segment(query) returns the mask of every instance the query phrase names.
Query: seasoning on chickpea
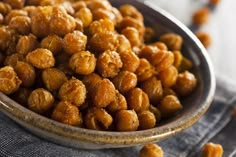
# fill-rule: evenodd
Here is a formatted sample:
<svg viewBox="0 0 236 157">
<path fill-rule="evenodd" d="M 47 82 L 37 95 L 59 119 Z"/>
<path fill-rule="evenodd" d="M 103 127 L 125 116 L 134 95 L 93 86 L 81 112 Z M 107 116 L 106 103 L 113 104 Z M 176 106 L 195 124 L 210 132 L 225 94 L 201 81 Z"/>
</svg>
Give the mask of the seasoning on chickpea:
<svg viewBox="0 0 236 157">
<path fill-rule="evenodd" d="M 145 111 L 141 111 L 137 113 L 139 121 L 139 128 L 140 130 L 144 130 L 153 128 L 156 124 L 156 120 L 155 115 L 151 112 L 147 110 L 143 110 Z"/>
<path fill-rule="evenodd" d="M 156 144 L 146 144 L 140 151 L 139 157 L 164 157 L 164 153 L 161 147 Z"/>
<path fill-rule="evenodd" d="M 60 36 L 54 35 L 50 35 L 46 37 L 41 41 L 41 47 L 49 50 L 55 55 L 61 52 L 63 47 L 62 48 L 63 42 L 62 38 L 58 37 Z"/>
<path fill-rule="evenodd" d="M 196 35 L 197 37 L 201 42 L 205 48 L 209 48 L 209 47 L 211 44 L 211 40 L 212 40 L 209 34 L 205 32 L 196 32 Z"/>
<path fill-rule="evenodd" d="M 214 157 L 212 156 L 217 157 L 222 157 L 223 155 L 223 149 L 222 145 L 213 143 L 209 143 L 205 144 L 202 150 L 202 157 Z"/>
<path fill-rule="evenodd" d="M 115 118 L 116 127 L 117 131 L 135 131 L 137 130 L 139 126 L 139 122 L 138 117 L 135 111 L 133 110 L 121 110 L 117 112 Z"/>
<path fill-rule="evenodd" d="M 208 8 L 206 7 L 204 7 L 199 9 L 193 14 L 192 18 L 192 22 L 197 25 L 202 25 L 207 23 L 209 19 L 209 12 L 210 12 Z"/>
</svg>

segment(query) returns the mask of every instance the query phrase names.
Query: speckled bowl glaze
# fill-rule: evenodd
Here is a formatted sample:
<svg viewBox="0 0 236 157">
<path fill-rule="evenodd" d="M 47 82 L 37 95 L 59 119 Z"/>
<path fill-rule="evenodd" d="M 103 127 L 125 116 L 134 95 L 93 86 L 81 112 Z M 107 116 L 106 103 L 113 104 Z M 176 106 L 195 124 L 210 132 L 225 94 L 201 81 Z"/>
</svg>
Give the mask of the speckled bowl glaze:
<svg viewBox="0 0 236 157">
<path fill-rule="evenodd" d="M 174 32 L 181 35 L 184 40 L 183 51 L 184 55 L 191 59 L 194 63 L 194 67 L 193 71 L 196 75 L 198 79 L 198 86 L 195 92 L 189 97 L 183 100 L 184 109 L 180 112 L 178 116 L 163 122 L 158 126 L 152 129 L 142 131 L 124 132 L 117 132 L 97 131 L 74 127 L 62 124 L 44 117 L 33 112 L 16 103 L 4 94 L 0 93 L 0 110 L 12 119 L 33 133 L 47 140 L 63 145 L 71 147 L 90 149 L 115 148 L 132 146 L 144 144 L 146 143 L 159 141 L 176 134 L 191 126 L 206 112 L 210 105 L 214 95 L 215 87 L 215 80 L 212 65 L 205 49 L 199 41 L 189 29 L 173 17 L 163 10 L 155 6 L 132 0 L 110 0 L 113 5 L 118 6 L 127 3 L 134 5 L 144 14 L 146 25 L 152 26 L 157 32 L 161 34 L 164 32 Z"/>
</svg>

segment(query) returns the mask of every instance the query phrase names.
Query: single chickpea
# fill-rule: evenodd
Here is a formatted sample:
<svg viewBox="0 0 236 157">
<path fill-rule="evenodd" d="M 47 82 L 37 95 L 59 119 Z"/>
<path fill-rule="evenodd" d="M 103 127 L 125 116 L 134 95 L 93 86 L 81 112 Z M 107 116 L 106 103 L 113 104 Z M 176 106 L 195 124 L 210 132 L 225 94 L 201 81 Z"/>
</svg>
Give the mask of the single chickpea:
<svg viewBox="0 0 236 157">
<path fill-rule="evenodd" d="M 129 4 L 124 4 L 126 5 L 121 5 L 123 6 L 119 7 L 119 10 L 123 17 L 128 17 L 126 16 L 131 17 L 133 17 L 131 18 L 137 19 L 142 22 L 143 22 L 144 19 L 142 14 L 133 6 Z"/>
<path fill-rule="evenodd" d="M 93 18 L 94 20 L 107 19 L 111 20 L 115 25 L 116 20 L 115 22 L 116 19 L 114 18 L 116 18 L 114 14 L 113 14 L 111 10 L 101 9 L 102 8 L 98 9 L 97 9 L 93 11 Z"/>
<path fill-rule="evenodd" d="M 14 38 L 16 33 L 15 30 L 7 26 L 1 26 L 0 29 L 1 38 L 0 39 L 0 50 L 4 52 L 8 50 L 7 49 L 10 47 L 12 41 L 14 41 L 13 38 Z"/>
<path fill-rule="evenodd" d="M 53 106 L 54 102 L 54 98 L 52 94 L 48 91 L 42 88 L 38 88 L 33 91 L 32 92 L 29 97 L 28 100 L 28 105 L 29 109 L 37 113 L 42 114 L 43 114 L 50 110 Z"/>
<path fill-rule="evenodd" d="M 19 88 L 15 93 L 12 94 L 14 95 L 11 95 L 11 99 L 12 98 L 21 105 L 27 107 L 28 98 L 31 92 L 32 92 L 31 89 L 27 88 L 21 88 L 23 87 Z"/>
<path fill-rule="evenodd" d="M 10 6 L 14 9 L 22 9 L 24 7 L 25 1 L 26 0 L 4 0 L 4 2 L 10 5 L 12 5 Z"/>
<path fill-rule="evenodd" d="M 24 61 L 25 59 L 23 55 L 16 53 L 14 54 L 13 54 L 9 56 L 6 57 L 4 63 L 5 66 L 10 66 L 14 68 L 15 68 L 16 65 L 18 61 Z"/>
<path fill-rule="evenodd" d="M 172 33 L 165 33 L 167 34 L 162 34 L 164 35 L 160 36 L 160 41 L 164 43 L 165 43 L 169 50 L 173 50 L 171 51 L 177 50 L 181 50 L 182 45 L 183 41 L 182 37 L 179 35 Z"/>
<path fill-rule="evenodd" d="M 66 34 L 66 35 L 63 40 L 64 43 L 63 46 L 64 49 L 67 54 L 72 55 L 78 52 L 85 50 L 85 49 L 87 42 L 87 36 L 82 33 L 83 32 L 78 31 L 74 31 L 74 32 Z"/>
<path fill-rule="evenodd" d="M 127 52 L 131 52 L 132 51 L 130 42 L 129 41 L 124 35 L 119 35 L 118 34 L 117 39 L 119 43 L 118 46 L 116 50 L 119 54 Z"/>
<path fill-rule="evenodd" d="M 35 82 L 36 75 L 35 70 L 33 66 L 25 62 L 19 61 L 18 61 L 14 69 L 15 69 L 16 72 L 18 76 L 22 82 L 22 86 L 25 87 L 31 87 Z"/>
<path fill-rule="evenodd" d="M 149 108 L 149 104 L 150 105 L 148 96 L 142 89 L 138 88 L 134 88 L 130 90 L 126 95 L 127 102 L 129 110 L 130 109 L 132 109 L 137 112 L 141 111 L 146 110 Z"/>
<path fill-rule="evenodd" d="M 12 9 L 12 8 L 9 4 L 2 2 L 0 2 L 0 13 L 4 16 L 8 14 Z"/>
<path fill-rule="evenodd" d="M 112 82 L 107 79 L 103 79 L 96 84 L 91 92 L 91 98 L 94 105 L 95 106 L 100 108 L 108 106 L 112 101 L 114 101 L 116 93 L 116 90 Z"/>
<path fill-rule="evenodd" d="M 157 47 L 159 50 L 163 50 L 168 51 L 168 49 L 167 45 L 163 42 L 157 41 L 159 42 L 152 43 L 152 45 Z"/>
<path fill-rule="evenodd" d="M 84 27 L 87 27 L 92 23 L 93 19 L 93 15 L 91 11 L 89 10 L 91 9 L 89 9 L 85 7 L 86 8 L 81 8 L 80 10 L 75 13 L 74 17 L 79 18 L 82 22 Z"/>
<path fill-rule="evenodd" d="M 141 60 L 140 58 L 140 63 L 138 68 L 137 69 L 135 73 L 137 76 L 139 82 L 142 82 L 147 80 L 152 77 L 155 73 L 154 67 L 149 63 L 149 61 L 143 58 Z"/>
<path fill-rule="evenodd" d="M 99 74 L 104 77 L 110 77 L 112 78 L 116 76 L 119 72 L 123 65 L 122 61 L 121 60 L 120 56 L 117 52 L 108 50 L 109 51 L 106 51 L 100 55 L 99 56 L 97 60 L 97 64 L 96 67 Z"/>
<path fill-rule="evenodd" d="M 156 123 L 156 119 L 154 114 L 151 112 L 147 110 L 143 110 L 145 111 L 141 111 L 137 113 L 139 121 L 139 129 L 142 130 L 150 129 L 154 127 L 155 127 Z"/>
<path fill-rule="evenodd" d="M 112 7 L 111 12 L 114 14 L 115 18 L 113 22 L 114 22 L 116 26 L 118 24 L 122 21 L 123 17 L 118 9 L 114 7 Z"/>
<path fill-rule="evenodd" d="M 85 75 L 82 81 L 85 85 L 88 92 L 91 93 L 94 87 L 98 82 L 102 80 L 102 79 L 99 75 L 95 73 L 92 73 L 88 75 Z"/>
<path fill-rule="evenodd" d="M 153 28 L 149 27 L 146 27 L 145 29 L 144 38 L 144 42 L 147 44 L 151 43 L 153 40 L 155 36 L 155 32 Z"/>
<path fill-rule="evenodd" d="M 182 96 L 186 96 L 192 93 L 194 89 L 195 89 L 197 84 L 197 80 L 195 76 L 191 73 L 187 71 L 184 72 L 179 74 L 177 78 L 176 83 L 174 87 L 174 88 L 178 95 Z"/>
<path fill-rule="evenodd" d="M 93 11 L 99 9 L 111 10 L 112 7 L 109 1 L 103 0 L 92 0 L 90 1 L 85 1 L 88 8 Z"/>
<path fill-rule="evenodd" d="M 178 71 L 181 72 L 182 72 L 192 69 L 193 65 L 193 64 L 190 60 L 183 56 L 182 59 L 181 63 L 178 68 Z"/>
<path fill-rule="evenodd" d="M 161 81 L 163 86 L 166 87 L 172 87 L 176 82 L 178 75 L 178 70 L 173 66 L 171 66 L 166 69 L 162 71 L 158 74 L 158 76 Z"/>
<path fill-rule="evenodd" d="M 63 101 L 59 102 L 53 111 L 51 118 L 55 120 L 62 123 L 74 126 L 81 126 L 82 122 L 82 117 L 79 111 L 78 107 L 77 107 L 66 101 Z"/>
<path fill-rule="evenodd" d="M 17 9 L 14 9 L 10 11 L 5 17 L 5 23 L 8 24 L 10 23 L 11 19 L 17 16 L 22 16 L 27 17 L 28 15 L 28 13 L 26 11 Z"/>
<path fill-rule="evenodd" d="M 156 144 L 147 144 L 140 150 L 140 154 L 139 157 L 164 157 L 164 153 L 161 147 Z"/>
<path fill-rule="evenodd" d="M 93 35 L 97 33 L 100 33 L 108 31 L 113 32 L 115 29 L 114 25 L 112 21 L 108 19 L 101 19 L 97 21 L 93 21 L 89 26 L 89 32 L 92 36 Z"/>
<path fill-rule="evenodd" d="M 104 109 L 100 108 L 90 108 L 87 112 L 87 114 L 85 116 L 85 124 L 88 129 L 99 130 L 108 130 L 111 125 L 113 121 L 113 119 L 111 115 L 107 113 Z"/>
<path fill-rule="evenodd" d="M 77 31 L 84 32 L 84 28 L 83 23 L 80 19 L 76 18 L 75 17 L 76 26 L 75 31 Z"/>
<path fill-rule="evenodd" d="M 209 3 L 214 6 L 216 6 L 222 1 L 220 0 L 209 0 Z"/>
<path fill-rule="evenodd" d="M 153 113 L 154 114 L 156 119 L 156 123 L 160 121 L 161 119 L 161 113 L 158 108 L 150 104 L 149 109 L 149 111 Z"/>
<path fill-rule="evenodd" d="M 72 2 L 72 7 L 73 7 L 75 12 L 76 12 L 83 8 L 87 8 L 86 2 L 82 1 L 77 1 L 73 3 Z"/>
<path fill-rule="evenodd" d="M 127 71 L 121 71 L 117 76 L 112 79 L 112 81 L 114 84 L 117 90 L 118 88 L 119 92 L 123 93 L 123 94 L 127 92 L 136 87 L 137 83 L 137 77 L 134 73 Z"/>
<path fill-rule="evenodd" d="M 114 100 L 107 106 L 107 111 L 110 113 L 115 113 L 121 110 L 127 110 L 127 103 L 125 98 L 121 93 L 120 95 L 119 91 L 116 91 L 116 95 Z"/>
<path fill-rule="evenodd" d="M 16 73 L 13 68 L 9 66 L 5 66 L 5 67 L 0 68 L 0 91 L 3 92 L 3 93 L 8 95 L 13 93 L 18 90 L 22 82 L 18 77 Z"/>
<path fill-rule="evenodd" d="M 223 155 L 223 148 L 220 144 L 208 143 L 206 144 L 205 144 L 202 150 L 202 157 L 222 157 Z"/>
<path fill-rule="evenodd" d="M 16 49 L 17 53 L 21 54 L 25 56 L 26 55 L 30 52 L 34 50 L 38 47 L 39 44 L 37 40 L 37 37 L 32 34 L 27 35 L 29 36 L 24 36 L 20 37 L 16 46 Z"/>
<path fill-rule="evenodd" d="M 178 69 L 181 64 L 182 60 L 183 60 L 183 56 L 181 52 L 179 51 L 173 51 L 174 57 L 174 61 L 173 65 Z"/>
<path fill-rule="evenodd" d="M 148 60 L 149 61 L 151 61 L 154 54 L 158 52 L 159 50 L 157 46 L 151 45 L 147 45 L 143 46 L 139 54 L 140 59 L 141 58 L 144 58 Z"/>
<path fill-rule="evenodd" d="M 164 96 L 172 95 L 177 96 L 176 92 L 172 89 L 170 88 L 164 88 L 163 91 L 163 96 L 166 97 Z"/>
<path fill-rule="evenodd" d="M 163 97 L 163 89 L 162 84 L 160 80 L 156 80 L 158 79 L 154 76 L 150 78 L 143 82 L 142 82 L 140 86 L 143 91 L 148 95 L 149 99 L 152 104 L 157 105 Z"/>
<path fill-rule="evenodd" d="M 140 39 L 138 30 L 136 28 L 132 27 L 127 27 L 123 29 L 121 33 L 128 39 L 132 47 L 136 47 L 135 46 L 139 47 L 141 44 L 141 40 L 138 39 Z"/>
<path fill-rule="evenodd" d="M 45 69 L 42 73 L 42 79 L 46 87 L 49 91 L 55 91 L 59 89 L 62 85 L 64 83 L 67 81 L 67 77 L 66 76 L 61 70 L 54 68 L 48 68 L 50 69 Z"/>
<path fill-rule="evenodd" d="M 211 44 L 211 38 L 209 34 L 205 32 L 197 32 L 196 35 L 197 37 L 201 42 L 205 48 L 209 48 L 209 47 Z"/>
<path fill-rule="evenodd" d="M 46 49 L 40 48 L 37 49 L 27 54 L 26 59 L 26 61 L 30 63 L 35 67 L 39 69 L 44 69 L 52 67 L 55 65 L 55 60 L 53 55 L 51 51 Z"/>
<path fill-rule="evenodd" d="M 172 95 L 167 95 L 169 96 L 164 97 L 161 102 L 159 106 L 158 107 L 158 108 L 160 111 L 163 118 L 168 118 L 173 116 L 184 107 L 182 105 L 176 96 Z"/>
<path fill-rule="evenodd" d="M 63 48 L 63 39 L 56 35 L 50 35 L 46 37 L 41 41 L 41 48 L 44 48 L 49 50 L 55 55 L 61 52 Z"/>
<path fill-rule="evenodd" d="M 35 6 L 26 6 L 22 9 L 27 12 L 28 16 L 31 17 L 35 14 L 35 11 L 37 7 Z M 33 0 L 31 0 L 31 1 L 32 1 Z"/>
<path fill-rule="evenodd" d="M 59 98 L 63 101 L 67 101 L 71 103 L 76 106 L 79 106 L 83 104 L 85 100 L 86 96 L 86 88 L 84 84 L 79 80 L 75 78 L 73 78 L 63 83 L 59 90 Z"/>
<path fill-rule="evenodd" d="M 138 117 L 135 111 L 133 110 L 121 110 L 117 112 L 115 118 L 116 127 L 117 131 L 135 131 L 137 130 L 139 126 L 139 122 Z"/>
<path fill-rule="evenodd" d="M 124 52 L 120 52 L 119 54 L 123 63 L 123 65 L 122 70 L 127 71 L 133 72 L 134 73 L 138 68 L 140 64 L 140 60 L 139 58 L 134 52 L 130 51 L 122 51 Z"/>
<path fill-rule="evenodd" d="M 192 22 L 197 25 L 202 25 L 207 23 L 209 19 L 209 14 L 210 12 L 208 8 L 206 7 L 202 7 L 204 8 L 201 8 L 194 13 L 193 14 L 192 18 Z"/>
<path fill-rule="evenodd" d="M 9 26 L 14 29 L 20 34 L 24 35 L 28 35 L 31 31 L 31 19 L 29 17 L 25 16 L 16 16 L 12 18 L 9 23 Z"/>
</svg>

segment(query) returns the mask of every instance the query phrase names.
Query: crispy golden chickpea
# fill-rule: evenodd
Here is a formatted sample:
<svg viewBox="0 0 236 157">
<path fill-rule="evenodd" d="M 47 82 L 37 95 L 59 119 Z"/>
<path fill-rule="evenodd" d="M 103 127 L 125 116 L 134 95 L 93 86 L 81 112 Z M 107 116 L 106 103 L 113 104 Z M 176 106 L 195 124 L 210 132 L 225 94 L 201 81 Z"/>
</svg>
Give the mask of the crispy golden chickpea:
<svg viewBox="0 0 236 157">
<path fill-rule="evenodd" d="M 123 17 L 118 9 L 114 7 L 112 7 L 111 12 L 114 14 L 115 18 L 113 22 L 114 22 L 116 26 L 118 24 L 122 21 Z"/>
<path fill-rule="evenodd" d="M 107 111 L 110 113 L 115 113 L 121 110 L 127 110 L 128 106 L 127 108 L 127 103 L 125 97 L 117 91 L 116 94 L 114 101 L 110 103 L 107 107 Z"/>
<path fill-rule="evenodd" d="M 163 96 L 166 97 L 164 96 L 172 95 L 177 96 L 176 92 L 172 89 L 170 88 L 164 88 L 163 91 Z"/>
<path fill-rule="evenodd" d="M 108 19 L 101 19 L 97 21 L 93 21 L 90 25 L 89 28 L 89 32 L 92 36 L 93 35 L 97 33 L 100 33 L 108 31 L 113 32 L 115 29 L 114 25 L 112 21 Z"/>
<path fill-rule="evenodd" d="M 12 8 L 15 9 L 20 9 L 24 7 L 25 1 L 26 0 L 4 0 L 4 2 L 9 4 L 9 6 L 10 4 Z"/>
<path fill-rule="evenodd" d="M 100 108 L 108 106 L 112 101 L 114 101 L 116 93 L 116 90 L 113 84 L 110 80 L 106 79 L 102 79 L 104 80 L 99 81 L 94 87 L 91 93 L 91 97 L 92 101 L 95 106 Z"/>
<path fill-rule="evenodd" d="M 14 37 L 16 32 L 11 28 L 7 26 L 1 26 L 0 29 L 1 38 L 0 39 L 0 50 L 4 52 L 10 47 L 11 43 L 13 40 L 12 38 Z"/>
<path fill-rule="evenodd" d="M 136 54 L 134 52 L 130 51 L 124 51 L 119 53 L 121 59 L 123 63 L 123 65 L 122 70 L 126 71 L 135 72 L 138 68 L 140 64 L 140 60 Z"/>
<path fill-rule="evenodd" d="M 161 119 L 161 113 L 158 108 L 150 104 L 149 109 L 149 111 L 153 113 L 154 114 L 156 119 L 156 123 L 160 121 Z"/>
<path fill-rule="evenodd" d="M 146 27 L 145 29 L 144 38 L 144 42 L 147 44 L 152 42 L 154 38 L 155 34 L 155 33 L 154 29 L 150 27 Z"/>
<path fill-rule="evenodd" d="M 179 35 L 172 33 L 165 33 L 167 34 L 162 34 L 164 35 L 160 36 L 160 41 L 164 43 L 165 43 L 169 50 L 173 50 L 171 51 L 177 50 L 181 50 L 182 45 L 183 41 L 182 37 Z"/>
<path fill-rule="evenodd" d="M 123 17 L 124 17 L 128 16 L 133 18 L 136 19 L 137 19 L 142 22 L 143 20 L 143 15 L 133 6 L 128 4 L 124 4 L 126 5 L 121 5 L 123 6 L 119 7 L 119 11 L 120 11 Z"/>
<path fill-rule="evenodd" d="M 207 7 L 202 7 L 204 8 L 201 8 L 195 12 L 193 14 L 192 18 L 192 22 L 197 25 L 202 25 L 207 23 L 209 19 L 209 15 L 210 11 Z"/>
<path fill-rule="evenodd" d="M 17 16 L 22 16 L 27 17 L 28 13 L 26 11 L 17 9 L 14 9 L 10 11 L 5 17 L 5 23 L 8 24 L 10 24 L 8 23 L 12 20 L 11 19 Z"/>
<path fill-rule="evenodd" d="M 146 59 L 142 58 L 141 60 L 140 58 L 140 63 L 138 68 L 137 69 L 135 73 L 137 76 L 139 82 L 142 82 L 152 77 L 155 73 L 154 68 Z"/>
<path fill-rule="evenodd" d="M 145 47 L 144 45 L 139 54 L 140 59 L 141 58 L 144 58 L 148 60 L 149 61 L 151 61 L 154 54 L 158 52 L 159 50 L 157 46 L 151 45 L 146 45 Z"/>
<path fill-rule="evenodd" d="M 41 41 L 41 48 L 44 48 L 49 50 L 55 55 L 61 52 L 63 48 L 63 39 L 56 35 L 50 35 L 46 37 Z"/>
<path fill-rule="evenodd" d="M 35 14 L 35 11 L 37 7 L 35 6 L 26 6 L 22 9 L 27 12 L 28 16 L 31 17 Z"/>
<path fill-rule="evenodd" d="M 137 77 L 134 73 L 127 71 L 121 71 L 117 76 L 112 79 L 112 81 L 114 84 L 117 90 L 118 88 L 119 92 L 123 93 L 123 94 L 136 87 L 137 83 Z"/>
<path fill-rule="evenodd" d="M 119 35 L 118 34 L 117 39 L 119 43 L 118 46 L 116 50 L 119 54 L 123 53 L 127 51 L 128 52 L 132 51 L 130 42 L 129 41 L 124 35 Z"/>
<path fill-rule="evenodd" d="M 9 25 L 10 27 L 15 29 L 19 34 L 26 35 L 30 33 L 31 31 L 31 19 L 29 17 L 25 16 L 17 16 L 15 17 L 14 17 L 10 20 Z"/>
<path fill-rule="evenodd" d="M 30 94 L 32 91 L 28 88 L 21 88 L 23 87 L 20 88 L 14 93 L 13 94 L 11 97 L 12 98 L 21 105 L 26 107 L 27 106 L 28 98 Z"/>
<path fill-rule="evenodd" d="M 128 108 L 131 109 L 135 110 L 137 112 L 141 111 L 146 110 L 149 108 L 149 104 L 150 105 L 148 96 L 142 89 L 138 88 L 134 88 L 130 90 L 126 95 L 127 102 L 128 104 Z"/>
<path fill-rule="evenodd" d="M 160 111 L 163 118 L 168 118 L 173 116 L 179 111 L 183 108 L 183 107 L 179 100 L 176 96 L 172 95 L 167 95 L 169 96 L 164 97 L 161 102 L 159 106 L 158 107 L 158 108 Z"/>
<path fill-rule="evenodd" d="M 117 35 L 113 32 L 108 31 L 104 32 L 97 33 L 90 39 L 89 43 L 90 49 L 91 49 L 95 52 L 99 54 L 100 53 L 104 52 L 108 50 L 114 51 L 118 47 L 119 43 L 117 39 Z M 104 44 L 105 43 L 107 44 Z"/>
<path fill-rule="evenodd" d="M 205 48 L 208 48 L 211 44 L 211 38 L 209 34 L 205 32 L 197 32 L 196 35 L 197 37 L 201 42 Z"/>
<path fill-rule="evenodd" d="M 140 150 L 140 154 L 139 157 L 164 157 L 164 153 L 162 149 L 162 148 L 155 144 L 147 144 Z"/>
<path fill-rule="evenodd" d="M 154 76 L 150 78 L 143 82 L 142 82 L 140 86 L 143 91 L 148 95 L 149 99 L 152 104 L 157 105 L 159 103 L 163 96 L 163 89 L 162 84 L 160 80 L 156 80 L 158 79 Z"/>
<path fill-rule="evenodd" d="M 163 86 L 166 87 L 172 87 L 176 82 L 178 75 L 178 71 L 174 66 L 170 66 L 170 67 L 162 71 L 158 74 L 158 78 L 159 77 L 161 81 Z"/>
<path fill-rule="evenodd" d="M 66 12 L 70 15 L 74 15 L 75 13 L 75 11 L 73 7 L 71 2 L 69 1 L 56 0 L 56 3 L 59 3 L 57 5 L 62 8 L 65 9 Z"/>
<path fill-rule="evenodd" d="M 85 116 L 85 124 L 88 129 L 99 130 L 108 130 L 111 125 L 113 121 L 113 119 L 111 115 L 107 113 L 104 109 L 100 108 L 97 108 L 93 107 L 95 108 L 90 108 L 87 112 L 87 114 Z"/>
<path fill-rule="evenodd" d="M 73 3 L 72 2 L 72 7 L 73 7 L 75 12 L 76 12 L 83 8 L 86 8 L 87 6 L 85 1 L 77 1 Z"/>
<path fill-rule="evenodd" d="M 4 63 L 5 66 L 10 66 L 14 68 L 16 65 L 18 61 L 24 61 L 25 60 L 23 55 L 16 53 L 14 54 L 13 54 L 9 56 L 6 57 Z"/>
<path fill-rule="evenodd" d="M 9 4 L 2 2 L 0 2 L 0 13 L 5 16 L 6 15 L 12 10 L 12 8 Z"/>
<path fill-rule="evenodd" d="M 111 5 L 109 2 L 110 1 L 102 0 L 92 0 L 90 1 L 85 1 L 87 5 L 88 8 L 93 11 L 99 9 L 103 9 L 110 10 L 112 6 Z"/>
<path fill-rule="evenodd" d="M 81 51 L 79 52 L 78 52 L 73 55 L 72 56 L 69 61 L 69 65 L 72 70 L 77 74 L 85 75 L 92 74 L 90 73 L 94 72 L 96 65 L 96 60 L 95 55 L 88 51 Z"/>
<path fill-rule="evenodd" d="M 113 14 L 111 10 L 101 9 L 102 8 L 98 9 L 97 9 L 93 11 L 93 18 L 94 20 L 107 19 L 111 20 L 115 25 L 116 20 L 115 22 L 116 19 L 114 18 L 116 18 L 114 14 Z"/>
<path fill-rule="evenodd" d="M 38 88 L 38 89 L 33 90 L 28 99 L 28 105 L 29 109 L 37 113 L 42 114 L 43 114 L 48 111 L 53 107 L 54 102 L 54 98 L 52 94 L 48 91 L 42 88 Z"/>
<path fill-rule="evenodd" d="M 29 36 L 24 36 L 20 37 L 16 46 L 17 53 L 21 54 L 25 56 L 26 55 L 30 52 L 37 48 L 39 44 L 37 40 L 37 37 L 32 34 L 27 35 Z"/>
<path fill-rule="evenodd" d="M 183 56 L 182 59 L 180 66 L 178 67 L 178 71 L 181 72 L 183 72 L 187 70 L 190 70 L 193 66 L 192 62 L 190 60 Z"/>
<path fill-rule="evenodd" d="M 70 55 L 72 55 L 78 52 L 85 50 L 85 49 L 87 42 L 87 36 L 85 36 L 82 32 L 78 31 L 74 31 L 73 33 L 69 33 L 65 36 L 63 40 L 64 42 L 63 46 L 66 53 Z"/>
<path fill-rule="evenodd" d="M 54 68 L 50 68 L 45 70 L 42 72 L 42 79 L 46 87 L 49 91 L 55 91 L 59 89 L 62 85 L 64 83 L 67 81 L 67 77 L 66 76 L 61 70 Z"/>
<path fill-rule="evenodd" d="M 219 4 L 221 1 L 222 0 L 209 0 L 209 2 L 210 4 L 215 6 Z"/>
<path fill-rule="evenodd" d="M 195 89 L 197 84 L 197 80 L 195 76 L 191 73 L 187 71 L 184 72 L 179 74 L 177 78 L 176 83 L 174 87 L 174 88 L 178 95 L 182 96 L 186 96 L 192 93 L 194 89 Z"/>
<path fill-rule="evenodd" d="M 87 8 L 82 8 L 77 12 L 75 13 L 74 17 L 79 18 L 82 22 L 84 27 L 88 27 L 91 23 L 93 20 L 93 16 L 91 11 Z"/>
<path fill-rule="evenodd" d="M 166 44 L 162 42 L 159 42 L 159 41 L 151 44 L 154 46 L 155 46 L 160 50 L 164 50 L 168 51 L 168 48 Z"/>
<path fill-rule="evenodd" d="M 173 51 L 174 57 L 174 61 L 173 65 L 178 69 L 181 64 L 182 60 L 183 60 L 183 56 L 181 52 L 179 51 Z"/>
<path fill-rule="evenodd" d="M 16 73 L 13 68 L 9 66 L 4 66 L 6 67 L 0 68 L 0 91 L 8 95 L 13 93 L 18 90 L 22 82 L 18 77 Z"/>
<path fill-rule="evenodd" d="M 205 144 L 202 150 L 202 157 L 222 157 L 223 155 L 223 147 L 219 144 L 212 143 L 208 143 L 206 144 Z"/>
<path fill-rule="evenodd" d="M 79 111 L 78 107 L 77 107 L 66 101 L 63 101 L 59 102 L 53 111 L 51 118 L 55 120 L 62 123 L 74 126 L 80 126 L 82 123 L 82 117 Z"/>
<path fill-rule="evenodd" d="M 145 111 L 141 111 L 137 113 L 139 121 L 139 130 L 144 130 L 153 128 L 156 124 L 156 120 L 155 115 L 151 112 L 147 110 L 143 110 Z"/>
<path fill-rule="evenodd" d="M 34 67 L 31 65 L 25 62 L 19 61 L 18 61 L 14 69 L 15 69 L 16 72 L 18 76 L 22 82 L 22 86 L 25 87 L 30 87 L 34 84 L 36 76 Z"/>
<path fill-rule="evenodd" d="M 59 90 L 59 98 L 63 101 L 67 101 L 71 103 L 76 106 L 79 106 L 83 104 L 85 100 L 86 96 L 86 88 L 84 84 L 79 80 L 75 78 L 73 78 L 63 83 Z"/>
<path fill-rule="evenodd" d="M 141 45 L 141 40 L 139 40 L 140 36 L 139 38 L 139 33 L 137 29 L 133 27 L 127 27 L 123 29 L 121 33 L 128 39 L 131 44 L 132 47 L 138 46 L 137 47 Z"/>
<path fill-rule="evenodd" d="M 94 87 L 98 82 L 102 80 L 102 79 L 99 75 L 95 73 L 91 73 L 91 74 L 84 76 L 83 80 L 82 81 L 85 85 L 88 92 L 91 93 Z"/>
<path fill-rule="evenodd" d="M 52 10 L 52 18 L 51 16 L 49 27 L 50 27 L 50 31 L 55 34 L 59 36 L 63 36 L 74 31 L 76 27 L 76 23 L 74 18 L 68 14 L 67 14 L 66 10 L 59 7 L 54 7 Z"/>
<path fill-rule="evenodd" d="M 46 49 L 40 48 L 37 49 L 27 54 L 26 59 L 26 61 L 30 63 L 35 67 L 39 69 L 44 69 L 52 67 L 55 65 L 55 60 L 53 55 L 51 51 Z"/>
<path fill-rule="evenodd" d="M 75 17 L 76 26 L 75 30 L 77 31 L 84 32 L 84 28 L 83 23 L 80 19 L 76 18 Z"/>
<path fill-rule="evenodd" d="M 106 51 L 100 55 L 99 56 L 97 60 L 97 64 L 96 67 L 99 74 L 104 77 L 110 77 L 112 78 L 116 76 L 119 72 L 123 65 L 122 61 L 121 60 L 120 56 L 117 52 L 108 50 L 109 51 Z"/>
<path fill-rule="evenodd" d="M 117 131 L 135 131 L 137 130 L 139 126 L 139 122 L 138 117 L 135 111 L 133 110 L 121 110 L 117 112 L 115 118 L 116 127 Z"/>
</svg>

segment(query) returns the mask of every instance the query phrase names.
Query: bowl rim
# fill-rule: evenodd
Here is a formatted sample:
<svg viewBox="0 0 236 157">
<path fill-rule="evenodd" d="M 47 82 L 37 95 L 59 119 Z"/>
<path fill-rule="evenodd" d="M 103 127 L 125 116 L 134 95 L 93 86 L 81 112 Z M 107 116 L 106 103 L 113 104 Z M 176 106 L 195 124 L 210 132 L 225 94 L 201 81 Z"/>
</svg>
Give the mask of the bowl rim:
<svg viewBox="0 0 236 157">
<path fill-rule="evenodd" d="M 214 73 L 213 66 L 209 57 L 206 50 L 200 42 L 195 36 L 185 25 L 180 22 L 174 17 L 167 12 L 157 6 L 150 4 L 152 3 L 145 2 L 146 6 L 158 12 L 177 25 L 185 34 L 191 38 L 191 39 L 201 51 L 204 59 L 207 64 L 209 69 L 209 88 L 207 93 L 206 98 L 203 102 L 200 107 L 187 118 L 181 121 L 177 119 L 177 123 L 165 124 L 166 125 L 156 127 L 152 129 L 138 131 L 124 132 L 101 131 L 93 130 L 82 128 L 75 127 L 63 124 L 42 116 L 20 105 L 12 100 L 7 96 L 0 92 L 0 110 L 11 118 L 20 120 L 34 128 L 37 128 L 41 130 L 50 134 L 54 134 L 60 137 L 65 137 L 73 141 L 82 141 L 90 143 L 99 144 L 127 145 L 133 145 L 146 143 L 158 141 L 166 138 L 171 135 L 176 134 L 187 128 L 191 126 L 199 120 L 209 107 L 213 99 L 216 87 L 216 83 Z"/>
</svg>

